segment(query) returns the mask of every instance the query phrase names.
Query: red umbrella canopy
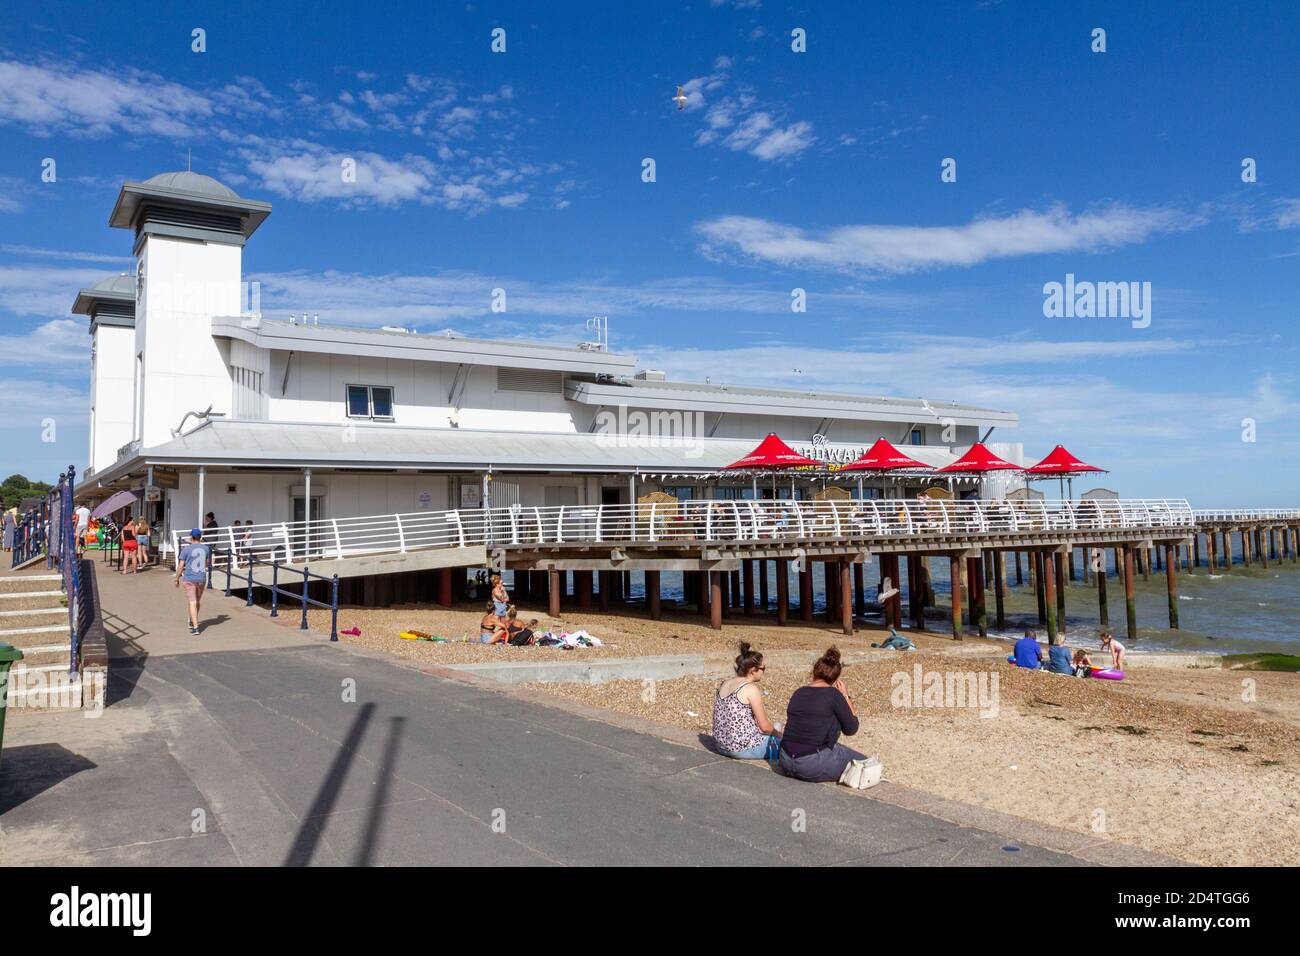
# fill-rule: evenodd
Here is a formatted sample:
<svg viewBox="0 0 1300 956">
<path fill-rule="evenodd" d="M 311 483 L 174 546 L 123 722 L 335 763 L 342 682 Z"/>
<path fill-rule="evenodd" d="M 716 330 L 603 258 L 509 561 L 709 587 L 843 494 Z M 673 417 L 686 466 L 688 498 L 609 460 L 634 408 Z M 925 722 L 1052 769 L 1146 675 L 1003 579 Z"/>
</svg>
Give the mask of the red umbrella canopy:
<svg viewBox="0 0 1300 956">
<path fill-rule="evenodd" d="M 1026 473 L 1031 475 L 1051 477 L 1094 472 L 1104 472 L 1104 469 L 1089 465 L 1081 461 L 1063 446 L 1058 444 L 1050 453 L 1034 466 L 1026 469 Z"/>
<path fill-rule="evenodd" d="M 936 469 L 940 473 L 953 473 L 957 472 L 974 473 L 979 473 L 1003 470 L 1022 470 L 1022 468 L 995 455 L 981 442 L 976 442 L 969 450 L 956 461 L 942 468 Z"/>
<path fill-rule="evenodd" d="M 904 454 L 885 438 L 880 437 L 870 449 L 857 459 L 839 469 L 843 471 L 886 471 L 902 469 L 931 469 L 931 467 Z"/>
<path fill-rule="evenodd" d="M 724 470 L 747 469 L 769 469 L 803 467 L 824 467 L 824 463 L 800 455 L 793 450 L 774 433 L 770 433 L 750 454 L 724 467 Z"/>
</svg>

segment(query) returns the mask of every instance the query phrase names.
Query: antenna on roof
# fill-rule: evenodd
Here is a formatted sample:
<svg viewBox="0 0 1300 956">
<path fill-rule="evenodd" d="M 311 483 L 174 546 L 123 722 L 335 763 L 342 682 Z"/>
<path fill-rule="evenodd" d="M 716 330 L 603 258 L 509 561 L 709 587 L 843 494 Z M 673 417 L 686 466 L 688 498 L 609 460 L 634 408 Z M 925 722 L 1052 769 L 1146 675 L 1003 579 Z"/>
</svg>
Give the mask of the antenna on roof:
<svg viewBox="0 0 1300 956">
<path fill-rule="evenodd" d="M 192 148 L 187 148 L 187 171 L 192 172 Z"/>
<path fill-rule="evenodd" d="M 579 344 L 580 349 L 608 352 L 608 316 L 594 316 L 586 321 L 585 329 L 596 332 L 594 341 L 586 341 Z"/>
</svg>

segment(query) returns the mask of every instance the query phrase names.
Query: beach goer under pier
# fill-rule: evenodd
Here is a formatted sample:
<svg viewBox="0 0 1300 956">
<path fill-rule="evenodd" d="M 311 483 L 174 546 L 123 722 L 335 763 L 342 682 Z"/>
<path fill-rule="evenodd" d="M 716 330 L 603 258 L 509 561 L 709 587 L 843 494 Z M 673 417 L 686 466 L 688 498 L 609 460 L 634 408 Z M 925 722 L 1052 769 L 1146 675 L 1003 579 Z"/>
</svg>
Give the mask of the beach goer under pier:
<svg viewBox="0 0 1300 956">
<path fill-rule="evenodd" d="M 838 781 L 851 761 L 866 759 L 864 755 L 838 742 L 841 734 L 852 736 L 858 732 L 859 722 L 841 676 L 842 668 L 840 652 L 832 646 L 814 664 L 810 682 L 794 692 L 787 707 L 787 720 L 780 742 L 778 766 L 782 773 L 793 778 L 811 782 Z"/>
<path fill-rule="evenodd" d="M 1123 644 L 1116 640 L 1110 632 L 1102 630 L 1100 634 L 1100 643 L 1102 651 L 1110 653 L 1112 666 L 1116 670 L 1123 671 L 1126 657 L 1126 650 Z"/>
<path fill-rule="evenodd" d="M 480 622 L 480 634 L 479 643 L 484 644 L 507 643 L 509 635 L 504 622 L 503 616 L 497 614 L 494 601 L 489 600 L 486 604 L 484 614 Z"/>
<path fill-rule="evenodd" d="M 742 641 L 735 662 L 735 676 L 722 681 L 716 691 L 712 711 L 712 733 L 718 751 L 726 756 L 739 759 L 763 759 L 769 755 L 769 748 L 779 744 L 778 727 L 771 722 L 766 713 L 760 683 L 766 671 L 763 655 L 752 648 L 750 644 Z"/>
<path fill-rule="evenodd" d="M 1074 672 L 1074 667 L 1069 650 L 1065 645 L 1063 639 L 1058 637 L 1058 641 L 1049 648 L 1049 661 L 1046 668 L 1049 672 L 1071 676 Z"/>
<path fill-rule="evenodd" d="M 1042 662 L 1042 651 L 1037 639 L 1037 633 L 1032 630 L 1026 630 L 1021 639 L 1017 640 L 1013 648 L 1013 653 L 1011 658 L 1017 667 L 1028 669 L 1039 669 Z"/>
</svg>

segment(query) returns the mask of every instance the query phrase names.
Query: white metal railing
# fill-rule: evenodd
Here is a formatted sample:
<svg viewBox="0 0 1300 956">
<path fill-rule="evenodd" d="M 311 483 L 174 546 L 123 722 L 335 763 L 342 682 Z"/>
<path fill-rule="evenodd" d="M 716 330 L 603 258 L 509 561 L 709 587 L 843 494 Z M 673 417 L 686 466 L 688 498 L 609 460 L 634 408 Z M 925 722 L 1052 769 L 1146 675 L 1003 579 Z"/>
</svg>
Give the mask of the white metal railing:
<svg viewBox="0 0 1300 956">
<path fill-rule="evenodd" d="M 290 562 L 406 552 L 447 547 L 614 543 L 723 543 L 766 540 L 821 541 L 1069 532 L 1102 530 L 1193 528 L 1193 513 L 1187 501 L 1170 499 L 1059 501 L 953 501 L 905 499 L 866 499 L 838 501 L 695 500 L 617 505 L 533 507 L 514 505 L 507 508 L 408 513 L 214 528 L 204 534 L 221 561 L 226 553 Z M 183 542 L 172 532 L 173 554 Z"/>
<path fill-rule="evenodd" d="M 1269 520 L 1295 521 L 1300 520 L 1300 509 L 1196 509 L 1193 514 L 1196 522 L 1264 521 Z"/>
</svg>

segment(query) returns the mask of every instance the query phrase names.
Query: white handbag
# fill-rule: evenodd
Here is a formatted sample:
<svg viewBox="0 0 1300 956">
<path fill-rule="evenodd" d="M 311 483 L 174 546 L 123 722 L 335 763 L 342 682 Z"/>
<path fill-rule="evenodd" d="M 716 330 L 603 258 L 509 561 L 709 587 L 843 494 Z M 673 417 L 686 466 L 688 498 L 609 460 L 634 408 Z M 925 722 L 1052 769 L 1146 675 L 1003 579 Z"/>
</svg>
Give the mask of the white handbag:
<svg viewBox="0 0 1300 956">
<path fill-rule="evenodd" d="M 876 757 L 861 759 L 855 759 L 848 764 L 839 779 L 840 783 L 855 789 L 867 789 L 876 785 L 880 782 L 883 770 L 883 766 Z"/>
</svg>

